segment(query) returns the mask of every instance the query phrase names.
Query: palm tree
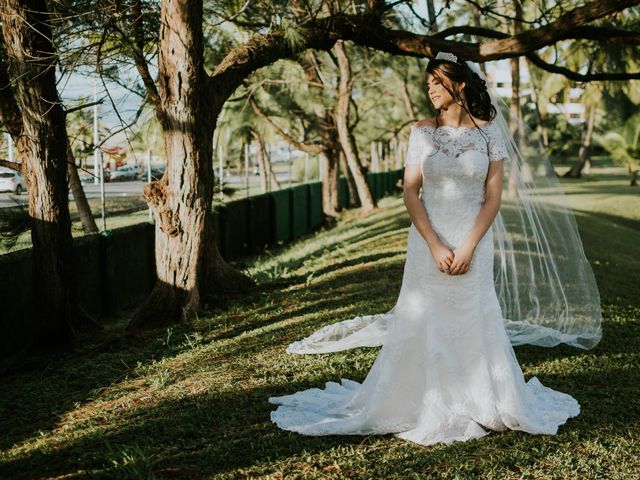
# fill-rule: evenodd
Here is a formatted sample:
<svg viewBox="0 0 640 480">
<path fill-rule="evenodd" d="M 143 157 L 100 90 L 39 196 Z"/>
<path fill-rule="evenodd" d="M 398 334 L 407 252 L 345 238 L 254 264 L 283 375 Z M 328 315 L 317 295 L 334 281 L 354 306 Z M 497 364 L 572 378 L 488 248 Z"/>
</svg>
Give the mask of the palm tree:
<svg viewBox="0 0 640 480">
<path fill-rule="evenodd" d="M 637 186 L 637 178 L 640 171 L 636 168 L 639 162 L 640 142 L 640 113 L 638 113 L 628 119 L 623 126 L 619 128 L 600 135 L 595 135 L 595 141 L 603 147 L 610 155 L 614 162 L 627 166 L 627 173 L 631 176 L 630 185 Z"/>
</svg>

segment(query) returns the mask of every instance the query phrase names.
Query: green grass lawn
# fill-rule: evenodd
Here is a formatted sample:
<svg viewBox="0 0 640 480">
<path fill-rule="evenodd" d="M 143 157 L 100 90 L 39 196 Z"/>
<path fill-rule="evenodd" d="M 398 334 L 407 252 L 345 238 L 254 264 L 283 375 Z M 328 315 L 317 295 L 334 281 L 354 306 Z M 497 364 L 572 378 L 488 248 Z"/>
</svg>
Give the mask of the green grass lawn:
<svg viewBox="0 0 640 480">
<path fill-rule="evenodd" d="M 108 197 L 106 201 L 106 221 L 107 229 L 112 229 L 150 220 L 147 205 L 141 196 L 127 196 L 117 197 Z M 32 244 L 30 231 L 26 231 L 19 235 L 15 244 L 12 248 L 7 248 L 0 243 L 0 254 L 25 248 L 30 248 Z M 78 211 L 75 202 L 71 201 L 69 203 L 70 214 L 72 219 L 72 235 L 76 237 L 85 235 L 82 225 L 79 219 Z M 99 230 L 102 231 L 103 227 L 101 216 L 101 210 L 100 199 L 92 198 L 88 200 L 92 213 L 96 216 L 95 221 Z M 0 209 L 0 219 L 7 213 L 7 209 Z M 15 210 L 16 207 L 9 207 Z"/>
<path fill-rule="evenodd" d="M 543 479 L 640 478 L 640 281 L 640 189 L 629 187 L 624 175 L 595 173 L 587 180 L 562 181 L 574 209 L 588 257 L 594 269 L 601 292 L 604 316 L 603 341 L 591 352 L 563 346 L 553 348 L 517 347 L 515 351 L 527 378 L 537 376 L 545 385 L 573 395 L 581 403 L 582 414 L 560 427 L 558 436 L 537 436 L 515 431 L 495 432 L 477 441 L 425 447 L 387 435 L 308 437 L 277 429 L 268 416 L 275 407 L 266 399 L 345 378 L 363 381 L 379 349 L 367 348 L 323 355 L 287 355 L 285 346 L 328 323 L 359 315 L 384 312 L 393 306 L 400 288 L 409 219 L 400 196 L 382 199 L 379 211 L 364 220 L 347 211 L 336 228 L 316 234 L 287 247 L 271 250 L 246 262 L 246 269 L 262 286 L 260 297 L 230 303 L 193 322 L 126 338 L 118 333 L 127 318 L 111 325 L 106 336 L 87 338 L 75 352 L 46 359 L 33 358 L 2 379 L 0 389 L 0 478 L 108 478 L 448 478 Z"/>
</svg>

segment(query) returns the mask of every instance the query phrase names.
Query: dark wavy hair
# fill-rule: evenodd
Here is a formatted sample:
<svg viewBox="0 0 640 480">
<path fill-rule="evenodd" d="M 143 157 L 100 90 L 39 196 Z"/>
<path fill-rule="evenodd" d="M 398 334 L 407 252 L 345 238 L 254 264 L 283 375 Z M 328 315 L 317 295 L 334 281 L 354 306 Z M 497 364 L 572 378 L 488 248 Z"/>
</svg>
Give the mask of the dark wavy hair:
<svg viewBox="0 0 640 480">
<path fill-rule="evenodd" d="M 450 93 L 453 98 L 470 116 L 474 124 L 479 127 L 473 118 L 476 117 L 486 121 L 490 121 L 494 119 L 497 113 L 495 108 L 492 104 L 485 80 L 481 79 L 479 75 L 470 69 L 464 61 L 458 57 L 457 62 L 441 59 L 431 59 L 427 65 L 426 70 L 427 77 L 430 74 L 440 80 L 443 87 Z M 452 83 L 456 84 L 464 82 L 463 96 L 458 95 L 456 91 L 452 90 L 442 81 L 444 77 L 448 78 Z M 436 129 L 439 125 L 439 115 L 436 115 Z"/>
</svg>

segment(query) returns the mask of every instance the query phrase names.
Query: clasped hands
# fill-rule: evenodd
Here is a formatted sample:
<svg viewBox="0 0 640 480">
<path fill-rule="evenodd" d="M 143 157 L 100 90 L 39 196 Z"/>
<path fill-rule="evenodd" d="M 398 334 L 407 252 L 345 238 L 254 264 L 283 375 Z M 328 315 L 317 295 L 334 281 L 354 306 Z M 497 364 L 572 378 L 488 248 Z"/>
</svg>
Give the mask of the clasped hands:
<svg viewBox="0 0 640 480">
<path fill-rule="evenodd" d="M 468 271 L 475 248 L 466 242 L 452 250 L 441 242 L 439 242 L 430 249 L 437 266 L 441 272 L 453 275 L 465 274 Z"/>
</svg>

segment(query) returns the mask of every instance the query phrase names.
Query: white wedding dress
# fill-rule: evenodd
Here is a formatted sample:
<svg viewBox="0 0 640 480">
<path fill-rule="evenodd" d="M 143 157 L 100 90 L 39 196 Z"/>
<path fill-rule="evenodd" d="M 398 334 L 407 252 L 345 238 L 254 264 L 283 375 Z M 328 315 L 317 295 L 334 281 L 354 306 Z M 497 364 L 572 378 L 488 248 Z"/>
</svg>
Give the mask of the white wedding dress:
<svg viewBox="0 0 640 480">
<path fill-rule="evenodd" d="M 383 346 L 363 383 L 343 378 L 340 383 L 327 381 L 324 389 L 313 388 L 282 396 L 270 397 L 268 402 L 279 405 L 270 417 L 280 428 L 307 435 L 370 434 L 394 433 L 398 437 L 425 445 L 467 440 L 484 436 L 491 430 L 519 430 L 535 434 L 556 434 L 558 427 L 581 411 L 578 403 L 572 396 L 545 387 L 535 376 L 526 382 L 507 334 L 493 279 L 494 246 L 492 228 L 488 229 L 475 251 L 468 272 L 460 275 L 450 275 L 438 269 L 423 238 L 412 223 L 408 232 L 407 252 L 400 292 L 394 308 L 384 314 L 360 316 L 323 327 L 308 337 L 293 343 L 286 350 L 290 353 L 325 353 L 363 346 Z M 494 121 L 478 128 L 415 126 L 411 130 L 406 164 L 421 165 L 423 180 L 421 198 L 432 226 L 442 241 L 452 249 L 464 241 L 474 224 L 484 198 L 484 185 L 490 161 L 502 161 L 506 155 L 505 144 Z"/>
</svg>

